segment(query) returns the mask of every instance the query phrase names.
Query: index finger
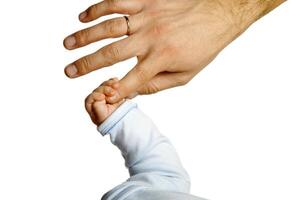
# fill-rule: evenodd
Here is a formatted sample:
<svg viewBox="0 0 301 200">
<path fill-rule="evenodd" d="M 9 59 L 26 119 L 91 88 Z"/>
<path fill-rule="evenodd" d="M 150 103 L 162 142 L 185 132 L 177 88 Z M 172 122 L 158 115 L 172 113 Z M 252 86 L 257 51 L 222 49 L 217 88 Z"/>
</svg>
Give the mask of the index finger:
<svg viewBox="0 0 301 200">
<path fill-rule="evenodd" d="M 139 63 L 121 79 L 119 83 L 119 87 L 117 91 L 117 95 L 111 97 L 107 99 L 109 103 L 115 103 L 126 97 L 132 93 L 138 90 L 138 88 L 145 84 L 146 83 L 150 80 L 157 74 L 160 72 L 161 68 L 160 69 L 160 64 L 157 60 L 150 57 L 147 57 L 147 58 Z"/>
</svg>

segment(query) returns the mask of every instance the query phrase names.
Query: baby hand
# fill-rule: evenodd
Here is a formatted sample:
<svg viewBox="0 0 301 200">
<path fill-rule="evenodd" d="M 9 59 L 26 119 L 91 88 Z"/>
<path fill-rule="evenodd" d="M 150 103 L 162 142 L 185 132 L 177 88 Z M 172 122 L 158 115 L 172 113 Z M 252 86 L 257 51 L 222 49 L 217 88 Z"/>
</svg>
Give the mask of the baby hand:
<svg viewBox="0 0 301 200">
<path fill-rule="evenodd" d="M 110 98 L 115 98 L 113 97 L 117 95 L 117 90 L 119 87 L 119 81 L 117 78 L 113 78 L 106 81 L 104 82 L 89 95 L 87 97 L 85 100 L 85 107 L 90 116 L 90 117 L 94 124 L 98 126 L 116 110 L 124 101 L 124 99 L 114 104 L 109 104 L 107 100 Z"/>
</svg>

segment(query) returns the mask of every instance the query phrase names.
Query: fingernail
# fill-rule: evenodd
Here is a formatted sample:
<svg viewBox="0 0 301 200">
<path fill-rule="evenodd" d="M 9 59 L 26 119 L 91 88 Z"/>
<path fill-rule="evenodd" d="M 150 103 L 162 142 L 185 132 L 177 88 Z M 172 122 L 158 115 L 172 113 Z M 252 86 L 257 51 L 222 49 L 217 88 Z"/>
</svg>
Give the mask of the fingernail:
<svg viewBox="0 0 301 200">
<path fill-rule="evenodd" d="M 70 36 L 66 38 L 65 41 L 65 46 L 69 48 L 74 46 L 76 44 L 76 40 L 74 36 Z"/>
<path fill-rule="evenodd" d="M 87 16 L 87 12 L 86 11 L 82 12 L 79 16 L 79 19 L 82 20 Z"/>
<path fill-rule="evenodd" d="M 65 72 L 68 77 L 74 77 L 77 73 L 78 71 L 75 65 L 73 64 L 68 65 L 65 69 Z"/>
</svg>

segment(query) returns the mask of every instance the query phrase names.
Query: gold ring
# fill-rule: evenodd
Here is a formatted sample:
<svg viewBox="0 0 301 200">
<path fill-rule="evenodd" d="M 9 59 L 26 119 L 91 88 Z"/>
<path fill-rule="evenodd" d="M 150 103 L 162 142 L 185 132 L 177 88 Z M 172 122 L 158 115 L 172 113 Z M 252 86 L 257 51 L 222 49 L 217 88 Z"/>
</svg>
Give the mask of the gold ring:
<svg viewBox="0 0 301 200">
<path fill-rule="evenodd" d="M 130 27 L 130 22 L 128 16 L 124 16 L 125 20 L 126 18 L 127 27 L 127 31 L 126 35 L 130 35 L 130 30 L 131 32 Z"/>
</svg>

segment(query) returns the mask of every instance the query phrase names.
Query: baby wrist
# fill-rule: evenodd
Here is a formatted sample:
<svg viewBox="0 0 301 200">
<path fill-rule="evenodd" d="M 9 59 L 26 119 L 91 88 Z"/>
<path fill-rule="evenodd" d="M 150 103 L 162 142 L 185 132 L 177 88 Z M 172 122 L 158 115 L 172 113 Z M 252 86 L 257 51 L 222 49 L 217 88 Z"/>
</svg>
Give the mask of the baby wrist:
<svg viewBox="0 0 301 200">
<path fill-rule="evenodd" d="M 137 107 L 137 104 L 129 100 L 125 100 L 107 119 L 98 126 L 97 127 L 98 132 L 99 132 L 104 136 L 110 132 L 114 126 L 118 124 L 127 114 L 132 109 Z"/>
</svg>

